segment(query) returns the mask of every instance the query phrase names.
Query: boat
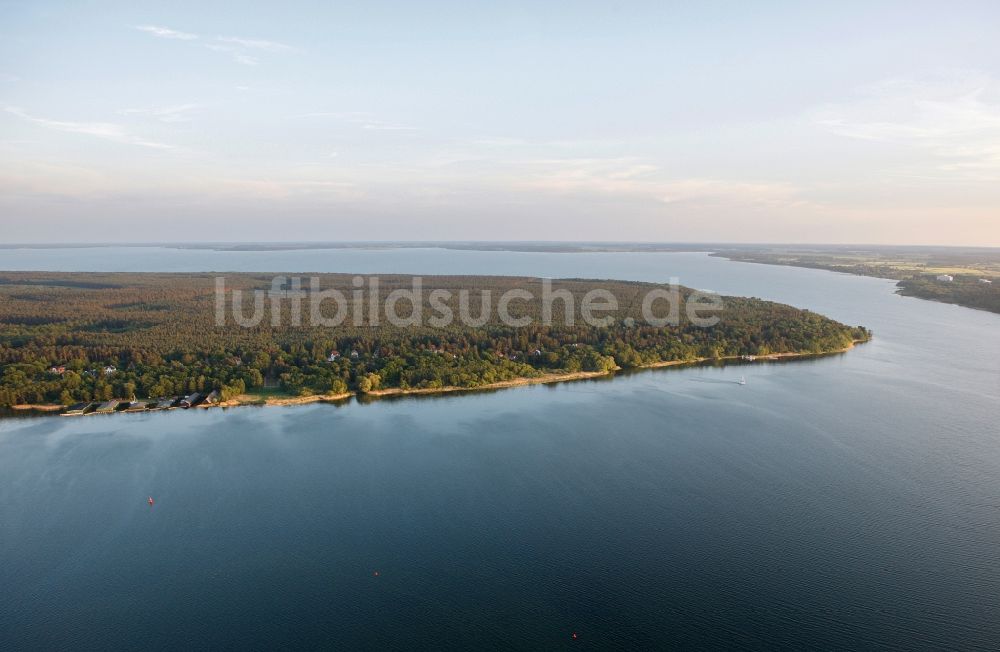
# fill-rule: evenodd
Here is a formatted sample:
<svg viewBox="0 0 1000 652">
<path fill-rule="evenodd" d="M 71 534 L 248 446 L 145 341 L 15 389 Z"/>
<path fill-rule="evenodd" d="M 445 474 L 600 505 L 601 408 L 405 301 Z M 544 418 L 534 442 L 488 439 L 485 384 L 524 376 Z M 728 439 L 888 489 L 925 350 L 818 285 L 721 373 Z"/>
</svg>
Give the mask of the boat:
<svg viewBox="0 0 1000 652">
<path fill-rule="evenodd" d="M 148 498 L 148 503 L 151 507 L 154 503 L 154 500 L 150 495 Z"/>
<path fill-rule="evenodd" d="M 746 380 L 744 376 L 741 376 L 741 377 L 738 382 L 739 385 L 746 385 Z"/>
</svg>

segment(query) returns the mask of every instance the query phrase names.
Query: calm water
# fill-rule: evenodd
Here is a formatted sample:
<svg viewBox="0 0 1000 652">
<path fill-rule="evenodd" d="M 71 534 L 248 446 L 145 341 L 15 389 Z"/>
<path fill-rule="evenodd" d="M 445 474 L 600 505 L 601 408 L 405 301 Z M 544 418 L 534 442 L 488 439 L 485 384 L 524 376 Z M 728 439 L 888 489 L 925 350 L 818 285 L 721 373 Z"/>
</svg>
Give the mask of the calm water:
<svg viewBox="0 0 1000 652">
<path fill-rule="evenodd" d="M 679 646 L 808 649 L 998 649 L 1000 638 L 1000 316 L 892 295 L 892 282 L 809 270 L 734 263 L 697 254 L 522 254 L 423 250 L 241 253 L 121 249 L 0 252 L 2 269 L 245 270 L 512 274 L 665 280 L 676 275 L 685 285 L 780 300 L 873 328 L 877 339 L 845 355 L 811 361 L 641 372 L 607 380 L 439 398 L 413 398 L 360 405 L 194 411 L 105 417 L 0 420 L 0 649 L 275 647 L 643 649 Z"/>
</svg>

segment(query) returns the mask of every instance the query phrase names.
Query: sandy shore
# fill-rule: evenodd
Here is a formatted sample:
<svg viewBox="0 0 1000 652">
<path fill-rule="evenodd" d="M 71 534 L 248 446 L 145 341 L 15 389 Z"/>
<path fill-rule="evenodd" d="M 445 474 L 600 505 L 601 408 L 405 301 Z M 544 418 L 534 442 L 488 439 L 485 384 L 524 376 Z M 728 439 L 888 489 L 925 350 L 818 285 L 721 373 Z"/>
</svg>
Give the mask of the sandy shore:
<svg viewBox="0 0 1000 652">
<path fill-rule="evenodd" d="M 390 388 L 368 392 L 365 396 L 378 397 L 417 394 L 430 394 L 498 389 L 535 384 L 542 384 L 571 381 L 606 376 L 615 372 L 595 372 L 550 373 L 535 377 L 517 378 L 474 387 L 445 386 L 438 388 L 411 388 L 407 389 L 395 388 Z"/>
<path fill-rule="evenodd" d="M 689 360 L 680 360 L 659 362 L 646 365 L 642 365 L 637 368 L 658 368 L 672 366 L 703 363 L 703 362 L 718 361 L 745 360 L 748 362 L 757 362 L 793 358 L 817 357 L 844 353 L 852 349 L 855 345 L 865 340 L 856 340 L 849 345 L 840 349 L 818 353 L 804 352 L 787 352 L 753 356 L 753 360 L 746 360 L 743 355 L 731 356 L 726 356 L 718 358 L 696 358 Z"/>
<path fill-rule="evenodd" d="M 211 405 L 202 405 L 197 407 L 234 407 L 244 405 L 275 406 L 302 405 L 317 402 L 332 402 L 347 399 L 355 394 L 351 392 L 336 394 L 322 394 L 293 397 L 268 397 L 252 394 L 243 394 L 226 401 Z"/>
<path fill-rule="evenodd" d="M 19 404 L 11 406 L 12 409 L 17 410 L 52 411 L 58 411 L 67 406 L 50 404 Z"/>
</svg>

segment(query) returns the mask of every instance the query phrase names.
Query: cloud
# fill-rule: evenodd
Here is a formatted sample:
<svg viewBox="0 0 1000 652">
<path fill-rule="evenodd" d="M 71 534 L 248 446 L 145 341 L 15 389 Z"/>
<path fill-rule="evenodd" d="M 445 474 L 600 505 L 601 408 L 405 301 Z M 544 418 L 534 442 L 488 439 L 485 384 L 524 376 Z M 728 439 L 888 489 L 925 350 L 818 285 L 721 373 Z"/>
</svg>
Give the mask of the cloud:
<svg viewBox="0 0 1000 652">
<path fill-rule="evenodd" d="M 120 185 L 113 175 L 89 165 L 75 165 L 27 160 L 13 162 L 0 160 L 0 194 L 8 198 L 15 196 L 56 197 L 64 199 L 92 199 L 109 196 L 120 190 Z"/>
<path fill-rule="evenodd" d="M 365 195 L 364 191 L 350 181 L 339 181 L 323 179 L 288 179 L 274 178 L 260 179 L 252 178 L 213 178 L 206 185 L 205 191 L 217 195 L 236 197 L 243 199 L 247 198 L 277 200 L 286 200 L 305 197 L 324 198 L 330 200 L 361 199 Z"/>
<path fill-rule="evenodd" d="M 405 125 L 380 122 L 368 122 L 361 127 L 366 130 L 389 131 L 409 131 L 414 130 L 417 128 Z"/>
<path fill-rule="evenodd" d="M 327 117 L 339 119 L 347 121 L 364 121 L 370 118 L 371 114 L 366 112 L 342 112 L 320 111 L 318 112 L 311 112 L 294 115 L 293 118 L 304 118 Z"/>
<path fill-rule="evenodd" d="M 219 36 L 215 39 L 220 42 L 236 45 L 248 49 L 257 49 L 272 52 L 288 52 L 297 51 L 297 48 L 281 43 L 269 40 Z"/>
<path fill-rule="evenodd" d="M 162 122 L 171 123 L 186 122 L 190 120 L 190 112 L 200 109 L 201 105 L 191 103 L 187 104 L 141 109 L 124 109 L 118 112 L 123 115 L 143 115 L 153 117 Z"/>
<path fill-rule="evenodd" d="M 499 137 L 488 137 L 471 140 L 471 144 L 475 146 L 504 148 L 511 147 L 520 147 L 530 145 L 530 141 L 521 138 Z"/>
<path fill-rule="evenodd" d="M 935 171 L 966 172 L 973 173 L 1000 170 L 1000 83 L 986 75 L 974 73 L 952 73 L 913 78 L 891 79 L 862 89 L 855 100 L 823 106 L 811 116 L 815 124 L 835 134 L 859 140 L 891 144 L 912 149 L 925 156 L 913 159 L 912 166 L 928 166 Z"/>
<path fill-rule="evenodd" d="M 247 54 L 239 48 L 227 45 L 215 44 L 207 44 L 206 47 L 211 50 L 218 52 L 229 53 L 234 61 L 243 65 L 257 65 L 259 62 L 258 58 Z"/>
<path fill-rule="evenodd" d="M 200 38 L 194 34 L 173 30 L 162 26 L 146 25 L 139 25 L 134 28 L 161 38 L 190 41 Z"/>
<path fill-rule="evenodd" d="M 356 111 L 320 111 L 298 114 L 290 117 L 295 118 L 330 118 L 350 124 L 357 125 L 362 129 L 372 131 L 414 131 L 419 128 L 400 123 L 383 121 L 375 118 L 372 113 Z"/>
<path fill-rule="evenodd" d="M 481 137 L 469 141 L 469 145 L 476 147 L 491 148 L 528 148 L 570 150 L 574 149 L 589 150 L 611 148 L 619 148 L 627 143 L 621 140 L 611 139 L 536 140 L 530 140 L 522 138 L 508 137 Z"/>
<path fill-rule="evenodd" d="M 283 43 L 269 40 L 226 36 L 217 36 L 214 43 L 207 43 L 206 47 L 211 50 L 229 54 L 235 62 L 244 65 L 253 66 L 259 63 L 258 58 L 247 53 L 247 50 L 257 50 L 269 52 L 298 52 L 298 49 Z M 189 41 L 201 39 L 197 34 L 182 32 L 165 27 L 152 25 L 138 25 L 133 28 L 161 38 Z"/>
<path fill-rule="evenodd" d="M 796 188 L 787 183 L 752 182 L 705 178 L 694 178 L 669 181 L 663 184 L 662 188 L 666 193 L 659 195 L 659 200 L 668 204 L 692 201 L 724 203 L 734 203 L 752 207 L 803 207 L 811 203 L 800 197 Z"/>
<path fill-rule="evenodd" d="M 707 178 L 670 178 L 663 175 L 658 167 L 632 157 L 604 158 L 537 159 L 521 162 L 518 167 L 536 170 L 519 183 L 528 189 L 563 194 L 588 195 L 608 195 L 624 198 L 643 199 L 662 204 L 675 204 L 689 202 L 704 204 L 722 204 L 756 208 L 802 206 L 807 203 L 799 197 L 796 189 L 788 184 Z"/>
<path fill-rule="evenodd" d="M 30 122 L 49 129 L 70 133 L 82 134 L 122 143 L 157 149 L 175 149 L 172 145 L 149 141 L 131 134 L 120 125 L 100 122 L 79 122 L 54 120 L 33 116 L 16 107 L 7 106 L 3 109 L 8 113 Z"/>
<path fill-rule="evenodd" d="M 216 43 L 207 44 L 206 47 L 211 50 L 230 54 L 234 62 L 244 65 L 253 66 L 259 64 L 259 59 L 247 53 L 247 50 L 260 50 L 268 52 L 298 52 L 297 48 L 281 43 L 269 40 L 219 36 L 215 39 Z"/>
</svg>

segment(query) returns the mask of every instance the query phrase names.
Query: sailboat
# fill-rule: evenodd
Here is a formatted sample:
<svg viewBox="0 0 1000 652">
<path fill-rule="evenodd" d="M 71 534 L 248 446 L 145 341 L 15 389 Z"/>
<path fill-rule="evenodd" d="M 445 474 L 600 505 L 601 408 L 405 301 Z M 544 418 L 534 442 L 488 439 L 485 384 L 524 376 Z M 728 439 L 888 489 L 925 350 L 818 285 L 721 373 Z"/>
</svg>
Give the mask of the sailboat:
<svg viewBox="0 0 1000 652">
<path fill-rule="evenodd" d="M 739 385 L 746 385 L 746 380 L 744 376 L 741 376 L 741 377 L 738 382 Z"/>
</svg>

